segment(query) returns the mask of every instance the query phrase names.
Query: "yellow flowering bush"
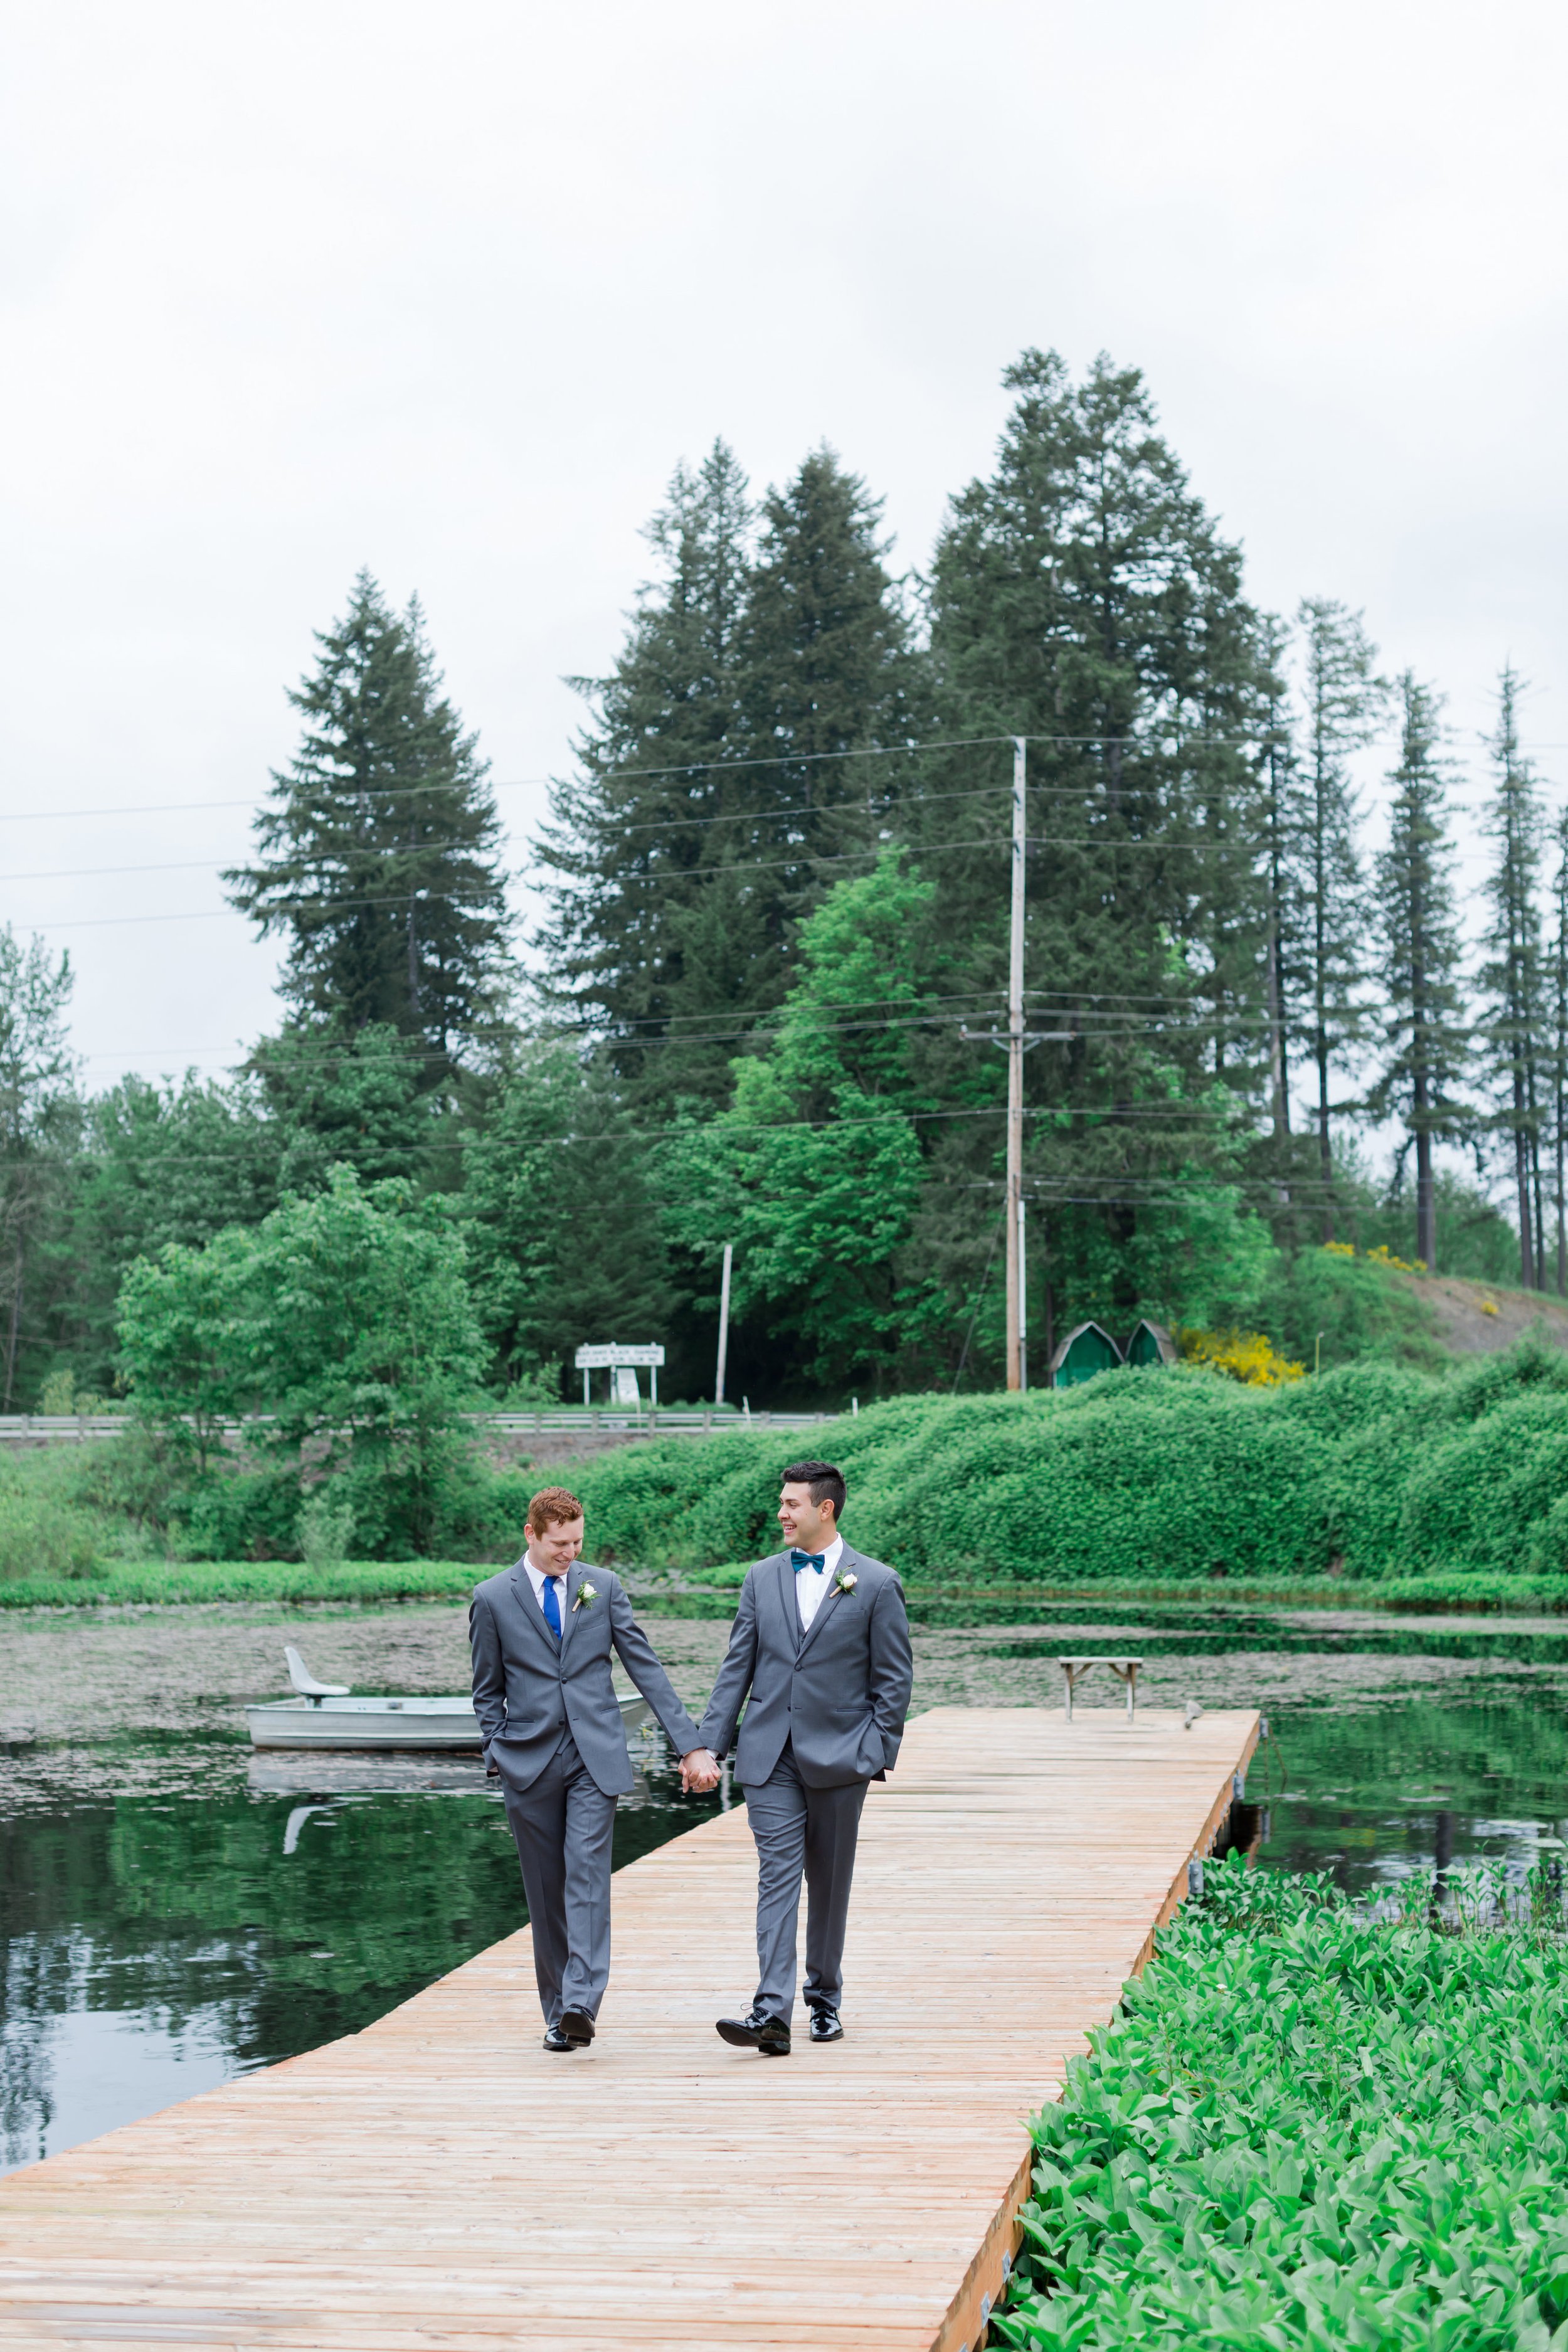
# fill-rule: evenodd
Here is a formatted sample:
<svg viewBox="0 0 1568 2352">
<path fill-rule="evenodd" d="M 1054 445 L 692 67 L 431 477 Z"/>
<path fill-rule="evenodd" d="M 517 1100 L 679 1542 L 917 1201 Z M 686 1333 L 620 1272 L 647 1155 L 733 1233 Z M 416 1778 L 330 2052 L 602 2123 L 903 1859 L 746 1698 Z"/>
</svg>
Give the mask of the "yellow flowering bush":
<svg viewBox="0 0 1568 2352">
<path fill-rule="evenodd" d="M 1365 1262 L 1396 1271 L 1423 1275 L 1429 1271 L 1426 1262 L 1419 1259 L 1406 1261 L 1393 1254 L 1386 1244 L 1380 1244 L 1365 1253 Z M 1331 1241 L 1320 1245 L 1325 1254 L 1352 1261 L 1358 1254 L 1352 1244 Z"/>
<path fill-rule="evenodd" d="M 1304 1377 L 1304 1365 L 1283 1358 L 1265 1333 L 1243 1331 L 1233 1328 L 1214 1331 L 1182 1327 L 1175 1335 L 1184 1360 L 1202 1365 L 1247 1386 L 1276 1387 Z"/>
<path fill-rule="evenodd" d="M 1406 1261 L 1392 1254 L 1385 1244 L 1366 1252 L 1368 1262 L 1403 1272 L 1425 1275 L 1428 1270 L 1426 1262 L 1419 1259 Z"/>
</svg>

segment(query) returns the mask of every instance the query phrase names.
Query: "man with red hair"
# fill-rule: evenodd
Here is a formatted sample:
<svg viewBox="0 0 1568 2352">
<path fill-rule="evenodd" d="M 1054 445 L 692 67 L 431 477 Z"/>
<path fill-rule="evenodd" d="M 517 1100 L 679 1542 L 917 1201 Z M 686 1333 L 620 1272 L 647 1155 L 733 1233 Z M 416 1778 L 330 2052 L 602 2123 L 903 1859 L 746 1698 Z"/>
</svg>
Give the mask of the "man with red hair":
<svg viewBox="0 0 1568 2352">
<path fill-rule="evenodd" d="M 609 1974 L 612 1835 L 617 1797 L 632 1789 L 634 1777 L 611 1671 L 612 1650 L 650 1706 L 688 1769 L 705 1766 L 698 1734 L 612 1571 L 582 1564 L 584 1515 L 579 1498 L 563 1487 L 545 1487 L 531 1499 L 524 1555 L 515 1566 L 478 1585 L 469 1610 L 474 1701 L 489 1770 L 500 1775 L 526 1892 L 547 2052 L 569 2052 L 590 2044 Z"/>
</svg>

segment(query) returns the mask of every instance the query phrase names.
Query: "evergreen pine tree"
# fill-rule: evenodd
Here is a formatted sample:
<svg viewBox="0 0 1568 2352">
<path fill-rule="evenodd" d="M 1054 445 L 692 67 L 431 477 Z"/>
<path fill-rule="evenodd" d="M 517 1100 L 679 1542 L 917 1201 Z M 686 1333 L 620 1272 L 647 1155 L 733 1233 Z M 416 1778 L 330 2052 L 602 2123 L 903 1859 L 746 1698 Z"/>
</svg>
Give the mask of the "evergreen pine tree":
<svg viewBox="0 0 1568 2352">
<path fill-rule="evenodd" d="M 1277 1145 L 1289 1136 L 1289 1036 L 1287 1011 L 1293 976 L 1286 970 L 1290 822 L 1294 795 L 1294 745 L 1289 723 L 1285 664 L 1289 632 L 1285 623 L 1272 614 L 1262 621 L 1259 633 L 1261 719 L 1262 830 L 1266 901 L 1266 982 L 1268 1042 L 1268 1112 Z"/>
<path fill-rule="evenodd" d="M 826 446 L 809 455 L 785 489 L 770 491 L 763 504 L 758 556 L 750 578 L 745 642 L 745 711 L 749 738 L 757 754 L 786 755 L 767 777 L 766 793 L 778 814 L 778 841 L 800 853 L 799 887 L 841 879 L 839 866 L 825 871 L 817 861 L 868 846 L 896 805 L 906 763 L 886 758 L 847 756 L 889 751 L 918 735 L 921 728 L 918 668 L 911 656 L 909 624 L 884 562 L 889 548 L 878 538 L 883 507 Z"/>
<path fill-rule="evenodd" d="M 914 671 L 906 621 L 879 541 L 879 506 L 827 449 L 813 452 L 784 491 L 770 491 L 758 518 L 733 456 L 719 443 L 697 478 L 681 469 L 647 535 L 661 561 L 611 678 L 584 682 L 600 723 L 578 746 L 583 774 L 557 789 L 539 861 L 557 885 L 542 938 L 560 997 L 608 1029 L 611 1058 L 637 1097 L 716 1103 L 729 1092 L 729 1063 L 787 989 L 798 919 L 874 839 L 889 803 L 889 762 L 845 759 L 845 753 L 903 740 L 910 729 Z"/>
<path fill-rule="evenodd" d="M 1496 845 L 1496 861 L 1486 888 L 1491 910 L 1480 982 L 1484 1006 L 1481 1027 L 1488 1072 L 1500 1102 L 1495 1127 L 1509 1137 L 1520 1229 L 1521 1280 L 1525 1289 L 1544 1286 L 1540 1146 L 1542 1082 L 1551 1055 L 1549 1016 L 1543 1001 L 1545 975 L 1538 897 L 1542 853 L 1542 814 L 1534 771 L 1519 748 L 1518 705 L 1523 684 L 1510 664 L 1500 676 L 1498 722 L 1489 745 L 1497 780 L 1483 827 Z"/>
<path fill-rule="evenodd" d="M 1560 813 L 1553 835 L 1557 858 L 1552 897 L 1552 1128 L 1554 1165 L 1554 1204 L 1556 1225 L 1556 1281 L 1559 1296 L 1568 1296 L 1568 1199 L 1565 1195 L 1565 1160 L 1568 1157 L 1568 811 Z"/>
<path fill-rule="evenodd" d="M 255 920 L 263 937 L 278 931 L 289 941 L 279 989 L 300 1024 L 353 1033 L 382 1023 L 429 1047 L 428 1083 L 495 1026 L 501 1006 L 507 929 L 499 819 L 475 741 L 443 693 L 416 602 L 396 616 L 369 572 L 360 573 L 344 620 L 317 636 L 321 654 L 315 671 L 289 698 L 307 720 L 302 745 L 255 820 L 258 862 L 227 873 L 231 902 Z"/>
<path fill-rule="evenodd" d="M 1294 1015 L 1295 1032 L 1315 1068 L 1319 1173 L 1323 1237 L 1332 1238 L 1335 1227 L 1332 1120 L 1351 1106 L 1332 1099 L 1334 1073 L 1367 1041 L 1366 960 L 1369 907 L 1356 839 L 1358 800 L 1349 769 L 1350 755 L 1371 740 L 1386 702 L 1387 685 L 1374 674 L 1375 652 L 1358 615 L 1329 598 L 1308 598 L 1297 614 L 1302 642 L 1303 739 L 1288 795 L 1288 853 L 1281 909 L 1286 1000 Z"/>
<path fill-rule="evenodd" d="M 698 473 L 678 467 L 665 504 L 645 530 L 658 569 L 641 593 L 620 658 L 609 677 L 572 681 L 590 702 L 595 721 L 576 745 L 579 773 L 552 788 L 550 818 L 535 852 L 550 900 L 538 937 L 551 997 L 588 1026 L 606 1031 L 613 1065 L 636 1094 L 657 1090 L 656 1062 L 678 1093 L 721 1095 L 728 1062 L 760 1012 L 777 1000 L 769 961 L 783 961 L 783 924 L 750 886 L 771 878 L 743 869 L 760 853 L 751 815 L 755 777 L 734 765 L 743 745 L 743 630 L 753 517 L 745 478 L 732 453 L 719 440 Z"/>
<path fill-rule="evenodd" d="M 1226 1128 L 1252 1113 L 1266 1083 L 1268 1026 L 1258 740 L 1268 651 L 1241 590 L 1240 554 L 1220 536 L 1159 431 L 1142 376 L 1100 359 L 1077 385 L 1057 354 L 1027 352 L 1005 376 L 1016 397 L 994 473 L 955 497 L 936 551 L 931 585 L 931 656 L 942 732 L 983 740 L 949 757 L 948 787 L 968 798 L 910 803 L 906 824 L 942 890 L 939 944 L 945 996 L 963 991 L 994 1013 L 1005 999 L 1007 945 L 1008 736 L 1027 736 L 1030 845 L 1026 969 L 1033 1026 L 1072 1033 L 1027 1056 L 1026 1091 L 1034 1107 L 1026 1178 L 1039 1211 L 1030 1264 L 1073 1311 L 1130 1318 L 1155 1238 L 1183 1218 L 1175 1171 L 1204 1186 L 1228 1173 Z M 926 1234 L 955 1297 L 973 1298 L 982 1277 L 994 1211 L 976 1181 L 1000 1166 L 1001 1118 L 950 1120 L 935 1143 Z M 957 1108 L 1000 1103 L 1002 1061 L 959 1041 L 955 1025 L 929 1047 L 929 1089 Z"/>
<path fill-rule="evenodd" d="M 1454 1095 L 1468 1061 L 1468 1043 L 1459 985 L 1460 948 L 1451 875 L 1453 857 L 1445 803 L 1447 775 L 1439 696 L 1407 671 L 1399 681 L 1402 715 L 1401 757 L 1389 780 L 1394 791 L 1389 842 L 1374 865 L 1377 932 L 1382 951 L 1383 1033 L 1386 1059 L 1367 1103 L 1380 1118 L 1397 1108 L 1416 1160 L 1416 1255 L 1436 1271 L 1437 1250 L 1433 1138 L 1461 1134 L 1472 1118 Z"/>
</svg>

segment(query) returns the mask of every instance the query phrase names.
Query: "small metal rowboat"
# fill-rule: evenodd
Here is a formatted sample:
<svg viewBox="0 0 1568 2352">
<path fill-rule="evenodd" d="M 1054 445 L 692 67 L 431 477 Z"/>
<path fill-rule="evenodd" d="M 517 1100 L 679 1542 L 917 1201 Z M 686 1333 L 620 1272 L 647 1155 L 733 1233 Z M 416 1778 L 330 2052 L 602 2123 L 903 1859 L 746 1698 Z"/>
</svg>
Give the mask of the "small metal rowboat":
<svg viewBox="0 0 1568 2352">
<path fill-rule="evenodd" d="M 248 1706 L 244 1712 L 254 1746 L 260 1748 L 347 1750 L 479 1752 L 482 1742 L 469 1696 L 353 1696 L 349 1686 L 323 1685 L 310 1674 L 295 1646 L 287 1644 L 284 1652 L 296 1697 Z M 650 1720 L 651 1709 L 639 1694 L 619 1698 L 623 1724 L 627 1732 Z"/>
</svg>

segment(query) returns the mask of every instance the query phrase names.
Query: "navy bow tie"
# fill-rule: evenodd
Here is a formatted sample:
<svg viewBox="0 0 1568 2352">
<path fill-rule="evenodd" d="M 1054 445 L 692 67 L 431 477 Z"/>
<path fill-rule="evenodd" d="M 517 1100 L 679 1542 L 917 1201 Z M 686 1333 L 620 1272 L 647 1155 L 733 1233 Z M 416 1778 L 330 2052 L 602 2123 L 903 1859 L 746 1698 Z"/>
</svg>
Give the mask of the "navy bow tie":
<svg viewBox="0 0 1568 2352">
<path fill-rule="evenodd" d="M 826 1554 L 818 1555 L 807 1553 L 798 1549 L 792 1549 L 791 1555 L 792 1567 L 796 1573 L 808 1567 L 820 1574 L 826 1566 Z"/>
</svg>

